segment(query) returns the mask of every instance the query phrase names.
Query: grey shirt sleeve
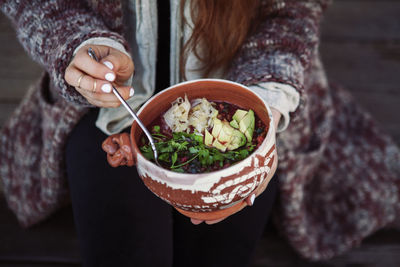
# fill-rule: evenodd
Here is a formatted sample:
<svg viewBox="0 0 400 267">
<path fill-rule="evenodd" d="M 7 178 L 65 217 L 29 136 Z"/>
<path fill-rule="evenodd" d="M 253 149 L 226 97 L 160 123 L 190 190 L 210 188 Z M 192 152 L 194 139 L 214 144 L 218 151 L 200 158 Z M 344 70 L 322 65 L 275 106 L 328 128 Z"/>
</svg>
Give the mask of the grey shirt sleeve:
<svg viewBox="0 0 400 267">
<path fill-rule="evenodd" d="M 290 120 L 289 112 L 294 112 L 299 105 L 300 95 L 292 86 L 285 84 L 273 82 L 265 82 L 250 86 L 248 87 L 255 92 L 265 100 L 269 106 L 279 111 L 282 115 L 281 119 L 278 126 L 277 132 L 282 132 L 288 127 Z"/>
</svg>

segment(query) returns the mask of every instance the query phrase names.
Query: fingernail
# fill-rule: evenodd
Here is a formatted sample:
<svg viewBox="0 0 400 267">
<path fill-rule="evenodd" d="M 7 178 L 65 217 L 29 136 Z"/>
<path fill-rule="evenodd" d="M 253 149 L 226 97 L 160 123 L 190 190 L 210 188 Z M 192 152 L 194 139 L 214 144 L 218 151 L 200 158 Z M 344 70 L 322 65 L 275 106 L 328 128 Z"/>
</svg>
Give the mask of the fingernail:
<svg viewBox="0 0 400 267">
<path fill-rule="evenodd" d="M 108 67 L 108 68 L 112 70 L 114 66 L 113 65 L 112 63 L 108 61 L 104 61 L 103 64 Z"/>
<path fill-rule="evenodd" d="M 108 73 L 105 75 L 105 79 L 109 81 L 114 81 L 115 79 L 115 75 L 112 73 Z"/>
<path fill-rule="evenodd" d="M 102 91 L 106 93 L 110 93 L 112 88 L 111 89 L 111 85 L 109 84 L 103 84 L 101 88 Z"/>
<path fill-rule="evenodd" d="M 255 194 L 252 194 L 251 199 L 250 197 L 251 207 L 254 203 L 255 199 Z"/>
<path fill-rule="evenodd" d="M 130 88 L 129 97 L 132 97 L 134 94 L 134 89 L 132 88 Z"/>
</svg>

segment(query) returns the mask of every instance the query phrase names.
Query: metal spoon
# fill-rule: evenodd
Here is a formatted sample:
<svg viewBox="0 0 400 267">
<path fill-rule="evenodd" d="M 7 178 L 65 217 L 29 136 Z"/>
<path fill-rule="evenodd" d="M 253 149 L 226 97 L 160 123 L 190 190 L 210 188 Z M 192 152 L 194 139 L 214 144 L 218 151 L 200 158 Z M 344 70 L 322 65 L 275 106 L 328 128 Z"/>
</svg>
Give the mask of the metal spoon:
<svg viewBox="0 0 400 267">
<path fill-rule="evenodd" d="M 137 116 L 130 106 L 129 105 L 122 97 L 112 83 L 112 91 L 122 104 L 136 121 L 141 128 L 143 130 L 149 141 L 152 149 L 153 151 L 155 161 L 157 165 L 161 166 L 158 161 L 158 153 L 155 144 L 154 140 L 151 135 L 150 133 L 145 126 Z M 96 55 L 92 48 L 89 47 L 88 52 L 89 56 L 93 59 L 99 62 L 99 60 Z"/>
</svg>

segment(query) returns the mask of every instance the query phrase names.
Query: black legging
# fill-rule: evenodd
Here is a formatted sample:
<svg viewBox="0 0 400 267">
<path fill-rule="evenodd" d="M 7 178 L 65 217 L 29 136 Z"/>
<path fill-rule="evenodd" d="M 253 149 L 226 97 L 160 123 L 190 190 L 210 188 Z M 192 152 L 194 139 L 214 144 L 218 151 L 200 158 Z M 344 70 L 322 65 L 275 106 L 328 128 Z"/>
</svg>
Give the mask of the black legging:
<svg viewBox="0 0 400 267">
<path fill-rule="evenodd" d="M 94 124 L 98 113 L 98 109 L 92 109 L 78 124 L 69 138 L 66 149 L 67 171 L 76 227 L 79 238 L 84 266 L 144 266 L 148 267 L 165 266 L 227 266 L 231 267 L 248 265 L 257 242 L 262 233 L 267 221 L 276 195 L 277 179 L 272 179 L 266 191 L 256 199 L 254 206 L 249 207 L 219 223 L 212 225 L 193 225 L 188 218 L 180 214 L 146 188 L 139 177 L 134 167 L 123 167 L 113 168 L 108 165 L 105 154 L 101 148 L 101 143 L 106 137 Z"/>
</svg>

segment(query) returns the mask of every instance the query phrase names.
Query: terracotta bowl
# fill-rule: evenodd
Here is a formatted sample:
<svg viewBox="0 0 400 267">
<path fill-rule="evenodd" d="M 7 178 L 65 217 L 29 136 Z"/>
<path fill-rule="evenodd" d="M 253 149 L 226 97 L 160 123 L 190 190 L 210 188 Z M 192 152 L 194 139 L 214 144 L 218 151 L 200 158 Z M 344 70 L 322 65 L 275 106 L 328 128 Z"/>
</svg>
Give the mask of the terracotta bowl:
<svg viewBox="0 0 400 267">
<path fill-rule="evenodd" d="M 266 137 L 261 145 L 247 158 L 227 168 L 209 173 L 199 174 L 176 173 L 160 167 L 145 158 L 141 153 L 138 146 L 139 140 L 143 132 L 136 122 L 132 124 L 130 136 L 126 133 L 114 135 L 107 138 L 103 144 L 103 149 L 108 152 L 107 159 L 112 166 L 125 165 L 135 165 L 141 178 L 145 184 L 153 193 L 173 206 L 184 215 L 201 220 L 213 220 L 222 218 L 239 210 L 246 205 L 244 200 L 267 178 L 268 174 L 276 165 L 275 133 L 270 109 L 261 98 L 246 87 L 240 84 L 224 80 L 212 79 L 201 79 L 177 84 L 155 95 L 144 104 L 137 114 L 144 124 L 148 125 L 156 118 L 171 107 L 171 102 L 186 94 L 190 100 L 204 97 L 209 100 L 222 101 L 235 104 L 244 109 L 252 109 L 268 128 Z"/>
</svg>

